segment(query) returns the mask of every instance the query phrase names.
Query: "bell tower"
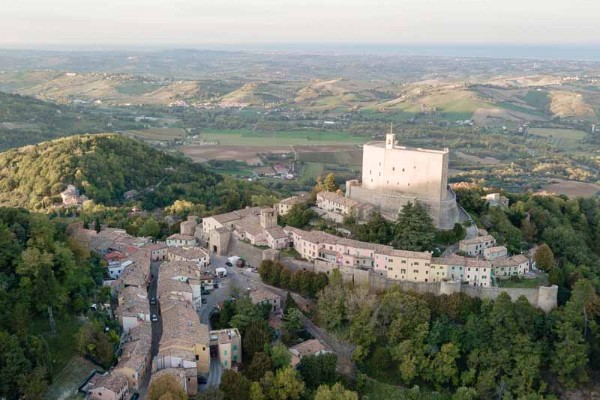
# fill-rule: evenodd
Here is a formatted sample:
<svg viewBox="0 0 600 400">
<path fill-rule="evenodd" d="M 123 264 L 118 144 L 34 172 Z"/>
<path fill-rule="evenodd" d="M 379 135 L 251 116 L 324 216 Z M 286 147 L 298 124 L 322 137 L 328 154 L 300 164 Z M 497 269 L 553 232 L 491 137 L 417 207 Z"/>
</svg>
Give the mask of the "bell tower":
<svg viewBox="0 0 600 400">
<path fill-rule="evenodd" d="M 390 125 L 390 130 L 388 134 L 386 134 L 386 143 L 385 145 L 386 149 L 393 149 L 395 144 L 395 135 L 393 132 L 393 124 Z"/>
</svg>

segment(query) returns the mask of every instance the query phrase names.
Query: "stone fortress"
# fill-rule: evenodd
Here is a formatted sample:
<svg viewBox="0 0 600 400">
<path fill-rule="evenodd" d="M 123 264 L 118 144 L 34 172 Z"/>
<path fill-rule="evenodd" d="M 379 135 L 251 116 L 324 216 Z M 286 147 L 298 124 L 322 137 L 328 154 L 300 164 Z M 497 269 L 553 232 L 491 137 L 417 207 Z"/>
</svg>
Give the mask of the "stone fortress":
<svg viewBox="0 0 600 400">
<path fill-rule="evenodd" d="M 386 142 L 368 142 L 363 147 L 362 183 L 354 180 L 346 182 L 346 197 L 363 203 L 372 204 L 386 219 L 395 220 L 403 206 L 410 202 L 418 202 L 427 206 L 437 228 L 444 229 L 451 229 L 460 217 L 454 193 L 448 188 L 448 169 L 449 149 L 437 150 L 405 147 L 396 144 L 395 134 L 391 132 L 386 135 Z"/>
</svg>

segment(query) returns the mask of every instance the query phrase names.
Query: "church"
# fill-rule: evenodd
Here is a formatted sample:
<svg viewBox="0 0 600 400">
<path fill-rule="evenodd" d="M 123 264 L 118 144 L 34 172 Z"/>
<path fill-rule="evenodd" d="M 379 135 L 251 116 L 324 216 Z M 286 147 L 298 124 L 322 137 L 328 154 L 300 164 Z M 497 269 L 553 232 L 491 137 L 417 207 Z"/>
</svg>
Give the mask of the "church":
<svg viewBox="0 0 600 400">
<path fill-rule="evenodd" d="M 346 197 L 365 203 L 373 205 L 386 219 L 395 220 L 403 206 L 410 202 L 419 202 L 427 207 L 436 227 L 440 229 L 451 229 L 460 217 L 455 195 L 448 187 L 448 171 L 449 149 L 439 150 L 406 147 L 397 145 L 395 135 L 390 132 L 386 137 L 385 142 L 367 142 L 363 147 L 362 182 L 351 180 L 346 183 Z"/>
</svg>

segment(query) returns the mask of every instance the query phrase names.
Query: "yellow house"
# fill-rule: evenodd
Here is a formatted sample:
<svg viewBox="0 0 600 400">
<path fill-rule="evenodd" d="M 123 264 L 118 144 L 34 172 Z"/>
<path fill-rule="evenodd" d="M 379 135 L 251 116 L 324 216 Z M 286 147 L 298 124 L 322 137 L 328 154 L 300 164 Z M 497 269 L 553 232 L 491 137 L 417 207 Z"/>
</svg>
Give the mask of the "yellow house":
<svg viewBox="0 0 600 400">
<path fill-rule="evenodd" d="M 163 331 L 159 346 L 158 354 L 155 359 L 157 370 L 168 368 L 182 368 L 186 369 L 195 368 L 197 375 L 208 375 L 210 363 L 209 334 L 208 326 L 201 323 L 197 314 L 190 302 L 173 299 L 165 299 L 161 304 L 161 308 Z"/>
</svg>

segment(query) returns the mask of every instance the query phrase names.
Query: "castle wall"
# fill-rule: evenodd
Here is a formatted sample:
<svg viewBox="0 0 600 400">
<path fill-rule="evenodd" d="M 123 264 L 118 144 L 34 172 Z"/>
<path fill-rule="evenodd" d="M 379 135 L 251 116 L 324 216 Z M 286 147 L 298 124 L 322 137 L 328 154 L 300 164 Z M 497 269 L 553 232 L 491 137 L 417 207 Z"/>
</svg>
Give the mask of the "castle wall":
<svg viewBox="0 0 600 400">
<path fill-rule="evenodd" d="M 449 229 L 453 228 L 454 224 L 460 220 L 459 210 L 453 197 L 449 194 L 449 200 L 435 201 L 397 193 L 388 193 L 370 189 L 353 183 L 346 186 L 346 196 L 355 200 L 375 206 L 383 216 L 394 221 L 403 207 L 409 202 L 415 203 L 417 201 L 427 206 L 430 214 L 437 228 L 442 229 Z"/>
<path fill-rule="evenodd" d="M 375 190 L 379 192 L 402 193 L 425 199 L 437 201 L 446 199 L 448 160 L 448 150 L 443 151 L 409 148 L 398 146 L 387 146 L 382 142 L 373 142 L 363 146 L 362 186 L 368 189 Z"/>
<path fill-rule="evenodd" d="M 514 302 L 516 300 L 523 295 L 531 305 L 541 308 L 545 313 L 557 308 L 557 297 L 558 289 L 556 285 L 548 287 L 528 288 L 509 288 L 487 287 L 476 287 L 451 281 L 445 282 L 430 282 L 432 283 L 394 280 L 367 270 L 354 269 L 350 267 L 342 267 L 341 271 L 344 281 L 356 284 L 367 284 L 372 290 L 380 292 L 388 289 L 394 286 L 400 287 L 403 291 L 411 291 L 419 293 L 431 293 L 435 295 L 448 295 L 462 292 L 469 296 L 484 299 L 494 300 L 502 293 L 507 293 Z"/>
</svg>

